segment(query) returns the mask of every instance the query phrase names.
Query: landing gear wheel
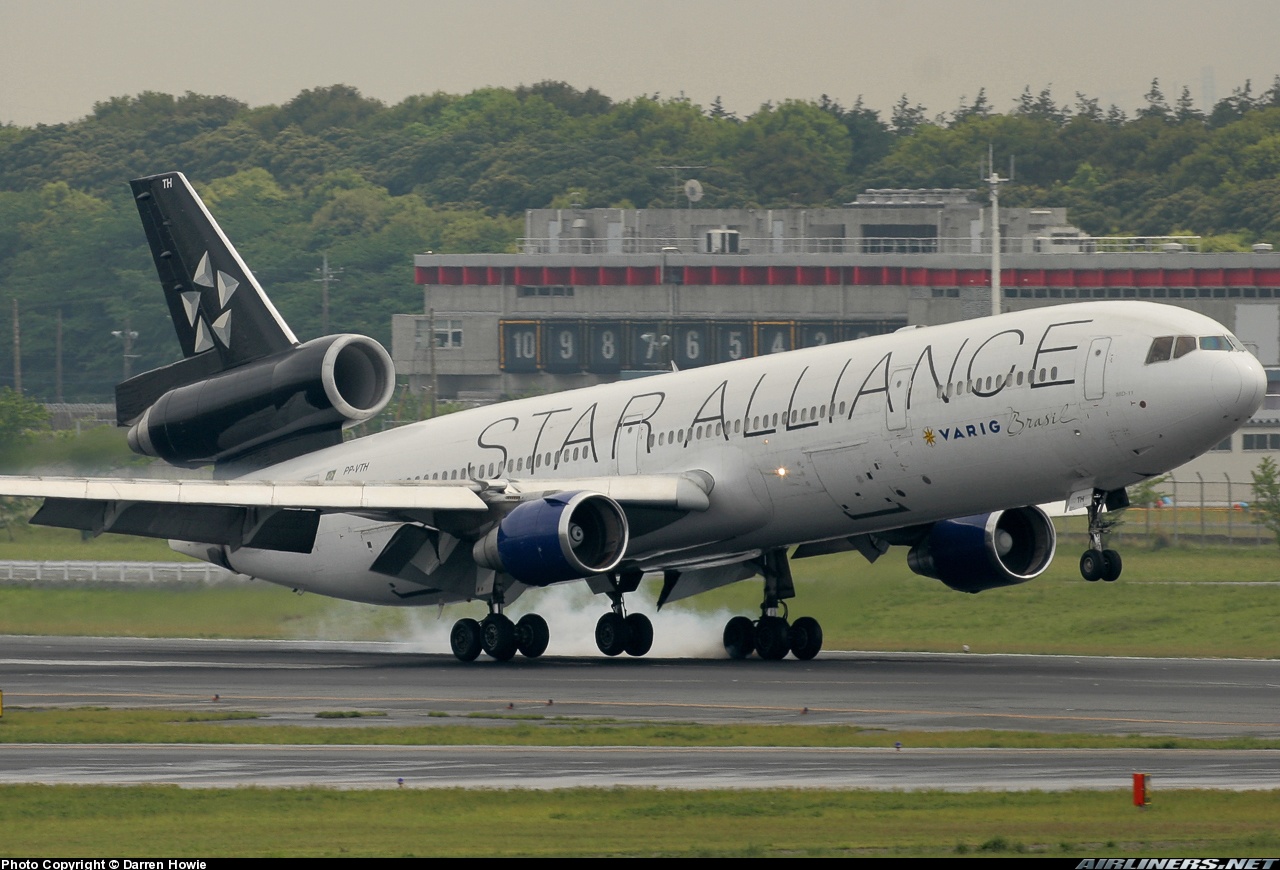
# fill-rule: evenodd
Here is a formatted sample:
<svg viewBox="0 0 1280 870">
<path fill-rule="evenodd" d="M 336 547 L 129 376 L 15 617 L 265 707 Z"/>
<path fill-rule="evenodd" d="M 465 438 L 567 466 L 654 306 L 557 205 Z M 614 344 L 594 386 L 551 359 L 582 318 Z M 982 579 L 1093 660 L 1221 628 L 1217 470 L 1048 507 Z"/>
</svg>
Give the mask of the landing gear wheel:
<svg viewBox="0 0 1280 870">
<path fill-rule="evenodd" d="M 626 650 L 629 638 L 628 627 L 625 620 L 619 613 L 610 612 L 603 615 L 597 623 L 595 635 L 597 645 L 601 652 L 608 656 L 617 656 Z"/>
<path fill-rule="evenodd" d="M 789 626 L 784 618 L 773 616 L 764 616 L 757 623 L 754 636 L 756 650 L 760 657 L 767 660 L 780 660 L 786 656 L 790 649 L 789 640 Z"/>
<path fill-rule="evenodd" d="M 503 614 L 497 613 L 492 613 L 480 624 L 482 635 L 482 645 L 485 653 L 496 660 L 501 661 L 508 661 L 513 658 L 517 650 L 515 627 L 511 620 Z"/>
<path fill-rule="evenodd" d="M 1102 576 L 1103 581 L 1114 582 L 1120 576 L 1122 569 L 1122 560 L 1120 555 L 1117 551 L 1110 549 L 1106 549 L 1102 554 L 1105 566 Z"/>
<path fill-rule="evenodd" d="M 1080 559 L 1080 571 L 1082 578 L 1091 583 L 1103 578 L 1106 567 L 1106 561 L 1102 552 L 1092 549 L 1084 551 Z"/>
<path fill-rule="evenodd" d="M 801 617 L 792 624 L 789 630 L 789 646 L 796 658 L 802 660 L 812 660 L 822 648 L 823 634 L 820 624 L 812 617 Z"/>
<path fill-rule="evenodd" d="M 479 622 L 470 618 L 464 618 L 457 621 L 452 628 L 450 636 L 451 649 L 457 659 L 464 662 L 469 662 L 475 660 L 482 650 L 482 630 Z"/>
<path fill-rule="evenodd" d="M 652 647 L 654 633 L 652 624 L 647 616 L 637 613 L 633 613 L 626 616 L 624 620 L 628 636 L 625 651 L 629 656 L 638 657 L 646 655 Z"/>
<path fill-rule="evenodd" d="M 754 639 L 755 627 L 750 619 L 744 616 L 735 616 L 726 623 L 723 635 L 723 641 L 726 651 L 731 659 L 745 659 L 755 650 L 755 643 Z"/>
<path fill-rule="evenodd" d="M 515 626 L 515 640 L 518 651 L 527 658 L 537 658 L 545 652 L 549 642 L 549 629 L 547 623 L 540 615 L 530 613 L 522 616 Z"/>
</svg>

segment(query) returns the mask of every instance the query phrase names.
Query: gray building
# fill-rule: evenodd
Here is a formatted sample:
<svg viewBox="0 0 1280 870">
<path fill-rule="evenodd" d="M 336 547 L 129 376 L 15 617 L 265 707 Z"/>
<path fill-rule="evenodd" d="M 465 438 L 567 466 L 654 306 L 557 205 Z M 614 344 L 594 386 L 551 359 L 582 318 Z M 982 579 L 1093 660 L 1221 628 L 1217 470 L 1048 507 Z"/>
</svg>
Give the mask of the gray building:
<svg viewBox="0 0 1280 870">
<path fill-rule="evenodd" d="M 435 383 L 439 398 L 482 402 L 607 382 L 675 365 L 684 368 L 894 331 L 902 326 L 938 324 L 990 314 L 991 256 L 990 212 L 971 190 L 869 191 L 842 209 L 549 209 L 529 211 L 518 254 L 416 255 L 415 279 L 424 289 L 423 312 L 394 318 L 392 353 L 398 371 L 413 393 L 428 394 Z M 1261 245 L 1252 253 L 1201 253 L 1196 237 L 1094 238 L 1069 225 L 1064 208 L 1000 209 L 1002 310 L 1102 299 L 1146 299 L 1198 310 L 1231 328 L 1268 367 L 1280 367 L 1280 256 Z M 1244 473 L 1263 453 L 1280 451 L 1280 407 L 1269 407 L 1208 462 Z"/>
<path fill-rule="evenodd" d="M 442 398 L 488 399 L 588 385 L 671 364 L 687 367 L 889 331 L 907 324 L 931 324 L 984 315 L 990 311 L 990 213 L 971 190 L 869 191 L 841 209 L 549 209 L 529 211 L 519 254 L 416 255 L 415 278 L 424 288 L 423 312 L 395 317 L 392 355 L 414 392 L 429 390 L 434 379 Z M 1064 208 L 1002 209 L 1001 214 L 1003 306 L 1006 310 L 1082 299 L 1146 297 L 1197 309 L 1232 327 L 1270 365 L 1280 364 L 1280 255 L 1198 253 L 1196 238 L 1091 238 L 1068 223 Z"/>
</svg>

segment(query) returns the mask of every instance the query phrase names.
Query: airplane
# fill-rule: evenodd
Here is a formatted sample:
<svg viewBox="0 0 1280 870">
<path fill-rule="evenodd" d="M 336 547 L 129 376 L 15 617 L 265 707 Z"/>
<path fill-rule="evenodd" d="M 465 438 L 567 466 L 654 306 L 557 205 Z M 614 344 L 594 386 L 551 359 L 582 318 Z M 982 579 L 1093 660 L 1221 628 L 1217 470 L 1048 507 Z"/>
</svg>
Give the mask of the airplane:
<svg viewBox="0 0 1280 870">
<path fill-rule="evenodd" d="M 541 656 L 549 645 L 550 626 L 534 612 L 513 623 L 504 611 L 526 588 L 581 581 L 610 602 L 594 630 L 597 646 L 606 655 L 644 655 L 652 647 L 653 624 L 624 605 L 646 574 L 661 574 L 660 606 L 730 583 L 762 578 L 760 616 L 730 618 L 722 636 L 729 657 L 810 660 L 822 650 L 822 625 L 810 615 L 790 620 L 791 559 L 854 550 L 873 563 L 892 546 L 906 546 L 910 569 L 968 594 L 1023 583 L 1045 573 L 1057 550 L 1055 528 L 1039 503 L 1087 509 L 1089 545 L 1079 559 L 1084 579 L 1115 581 L 1122 557 L 1103 543 L 1114 512 L 1128 505 L 1126 487 L 1168 471 L 1213 447 L 1247 420 L 1264 399 L 1266 379 L 1260 364 L 1225 327 L 1195 312 L 1142 301 L 1085 302 L 1003 314 L 474 408 L 349 441 L 342 431 L 376 415 L 392 398 L 396 376 L 386 349 L 367 336 L 343 334 L 298 340 L 183 174 L 171 171 L 130 182 L 184 358 L 117 385 L 117 416 L 134 451 L 186 468 L 213 466 L 213 480 L 0 477 L 0 495 L 44 497 L 33 524 L 170 539 L 174 549 L 241 574 L 337 598 L 399 607 L 484 601 L 485 619 L 459 618 L 450 631 L 451 652 L 461 661 Z"/>
</svg>

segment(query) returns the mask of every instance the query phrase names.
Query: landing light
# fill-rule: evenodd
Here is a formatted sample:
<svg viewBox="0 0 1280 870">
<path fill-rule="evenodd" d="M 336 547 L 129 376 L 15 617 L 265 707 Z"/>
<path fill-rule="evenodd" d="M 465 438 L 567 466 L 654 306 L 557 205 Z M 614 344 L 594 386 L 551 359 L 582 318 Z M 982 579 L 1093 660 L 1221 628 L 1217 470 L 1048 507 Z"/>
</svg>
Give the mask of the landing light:
<svg viewBox="0 0 1280 870">
<path fill-rule="evenodd" d="M 788 473 L 786 467 L 781 466 L 776 469 L 775 473 L 780 477 L 786 477 Z"/>
</svg>

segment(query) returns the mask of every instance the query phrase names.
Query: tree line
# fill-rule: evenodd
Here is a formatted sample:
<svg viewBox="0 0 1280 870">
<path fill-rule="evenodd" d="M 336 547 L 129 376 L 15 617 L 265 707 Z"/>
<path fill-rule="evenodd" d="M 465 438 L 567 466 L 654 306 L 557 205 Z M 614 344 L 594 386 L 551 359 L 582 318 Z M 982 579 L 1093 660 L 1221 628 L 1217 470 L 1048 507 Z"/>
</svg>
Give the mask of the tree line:
<svg viewBox="0 0 1280 870">
<path fill-rule="evenodd" d="M 981 90 L 949 111 L 933 114 L 904 95 L 886 116 L 858 101 L 847 107 L 828 97 L 767 103 L 745 118 L 726 111 L 718 98 L 706 109 L 680 96 L 648 95 L 621 101 L 555 81 L 455 94 L 422 94 L 389 106 L 343 84 L 306 90 L 282 105 L 252 108 L 232 97 L 150 92 L 103 101 L 78 122 L 30 127 L 0 125 L 0 335 L 10 336 L 17 300 L 24 392 L 52 401 L 59 392 L 56 372 L 61 359 L 61 396 L 68 401 L 108 401 L 127 364 L 134 373 L 173 361 L 177 351 L 126 182 L 131 178 L 178 168 L 190 177 L 301 338 L 320 334 L 320 257 L 340 271 L 331 287 L 331 330 L 363 332 L 389 343 L 391 314 L 422 310 L 422 294 L 411 278 L 413 253 L 512 251 L 529 207 L 683 207 L 680 184 L 693 175 L 704 185 L 700 207 L 807 207 L 839 205 L 874 187 L 975 187 L 987 149 L 1016 160 L 1016 181 L 1002 195 L 1008 205 L 1067 206 L 1070 220 L 1094 235 L 1192 233 L 1210 237 L 1209 248 L 1243 249 L 1255 241 L 1280 241 L 1280 80 L 1261 91 L 1247 82 L 1211 107 L 1197 109 L 1186 88 L 1170 99 L 1155 80 L 1133 116 L 1081 94 L 1061 104 L 1048 88 L 1025 92 L 1002 111 Z M 0 362 L 0 385 L 14 385 L 12 366 Z"/>
</svg>

